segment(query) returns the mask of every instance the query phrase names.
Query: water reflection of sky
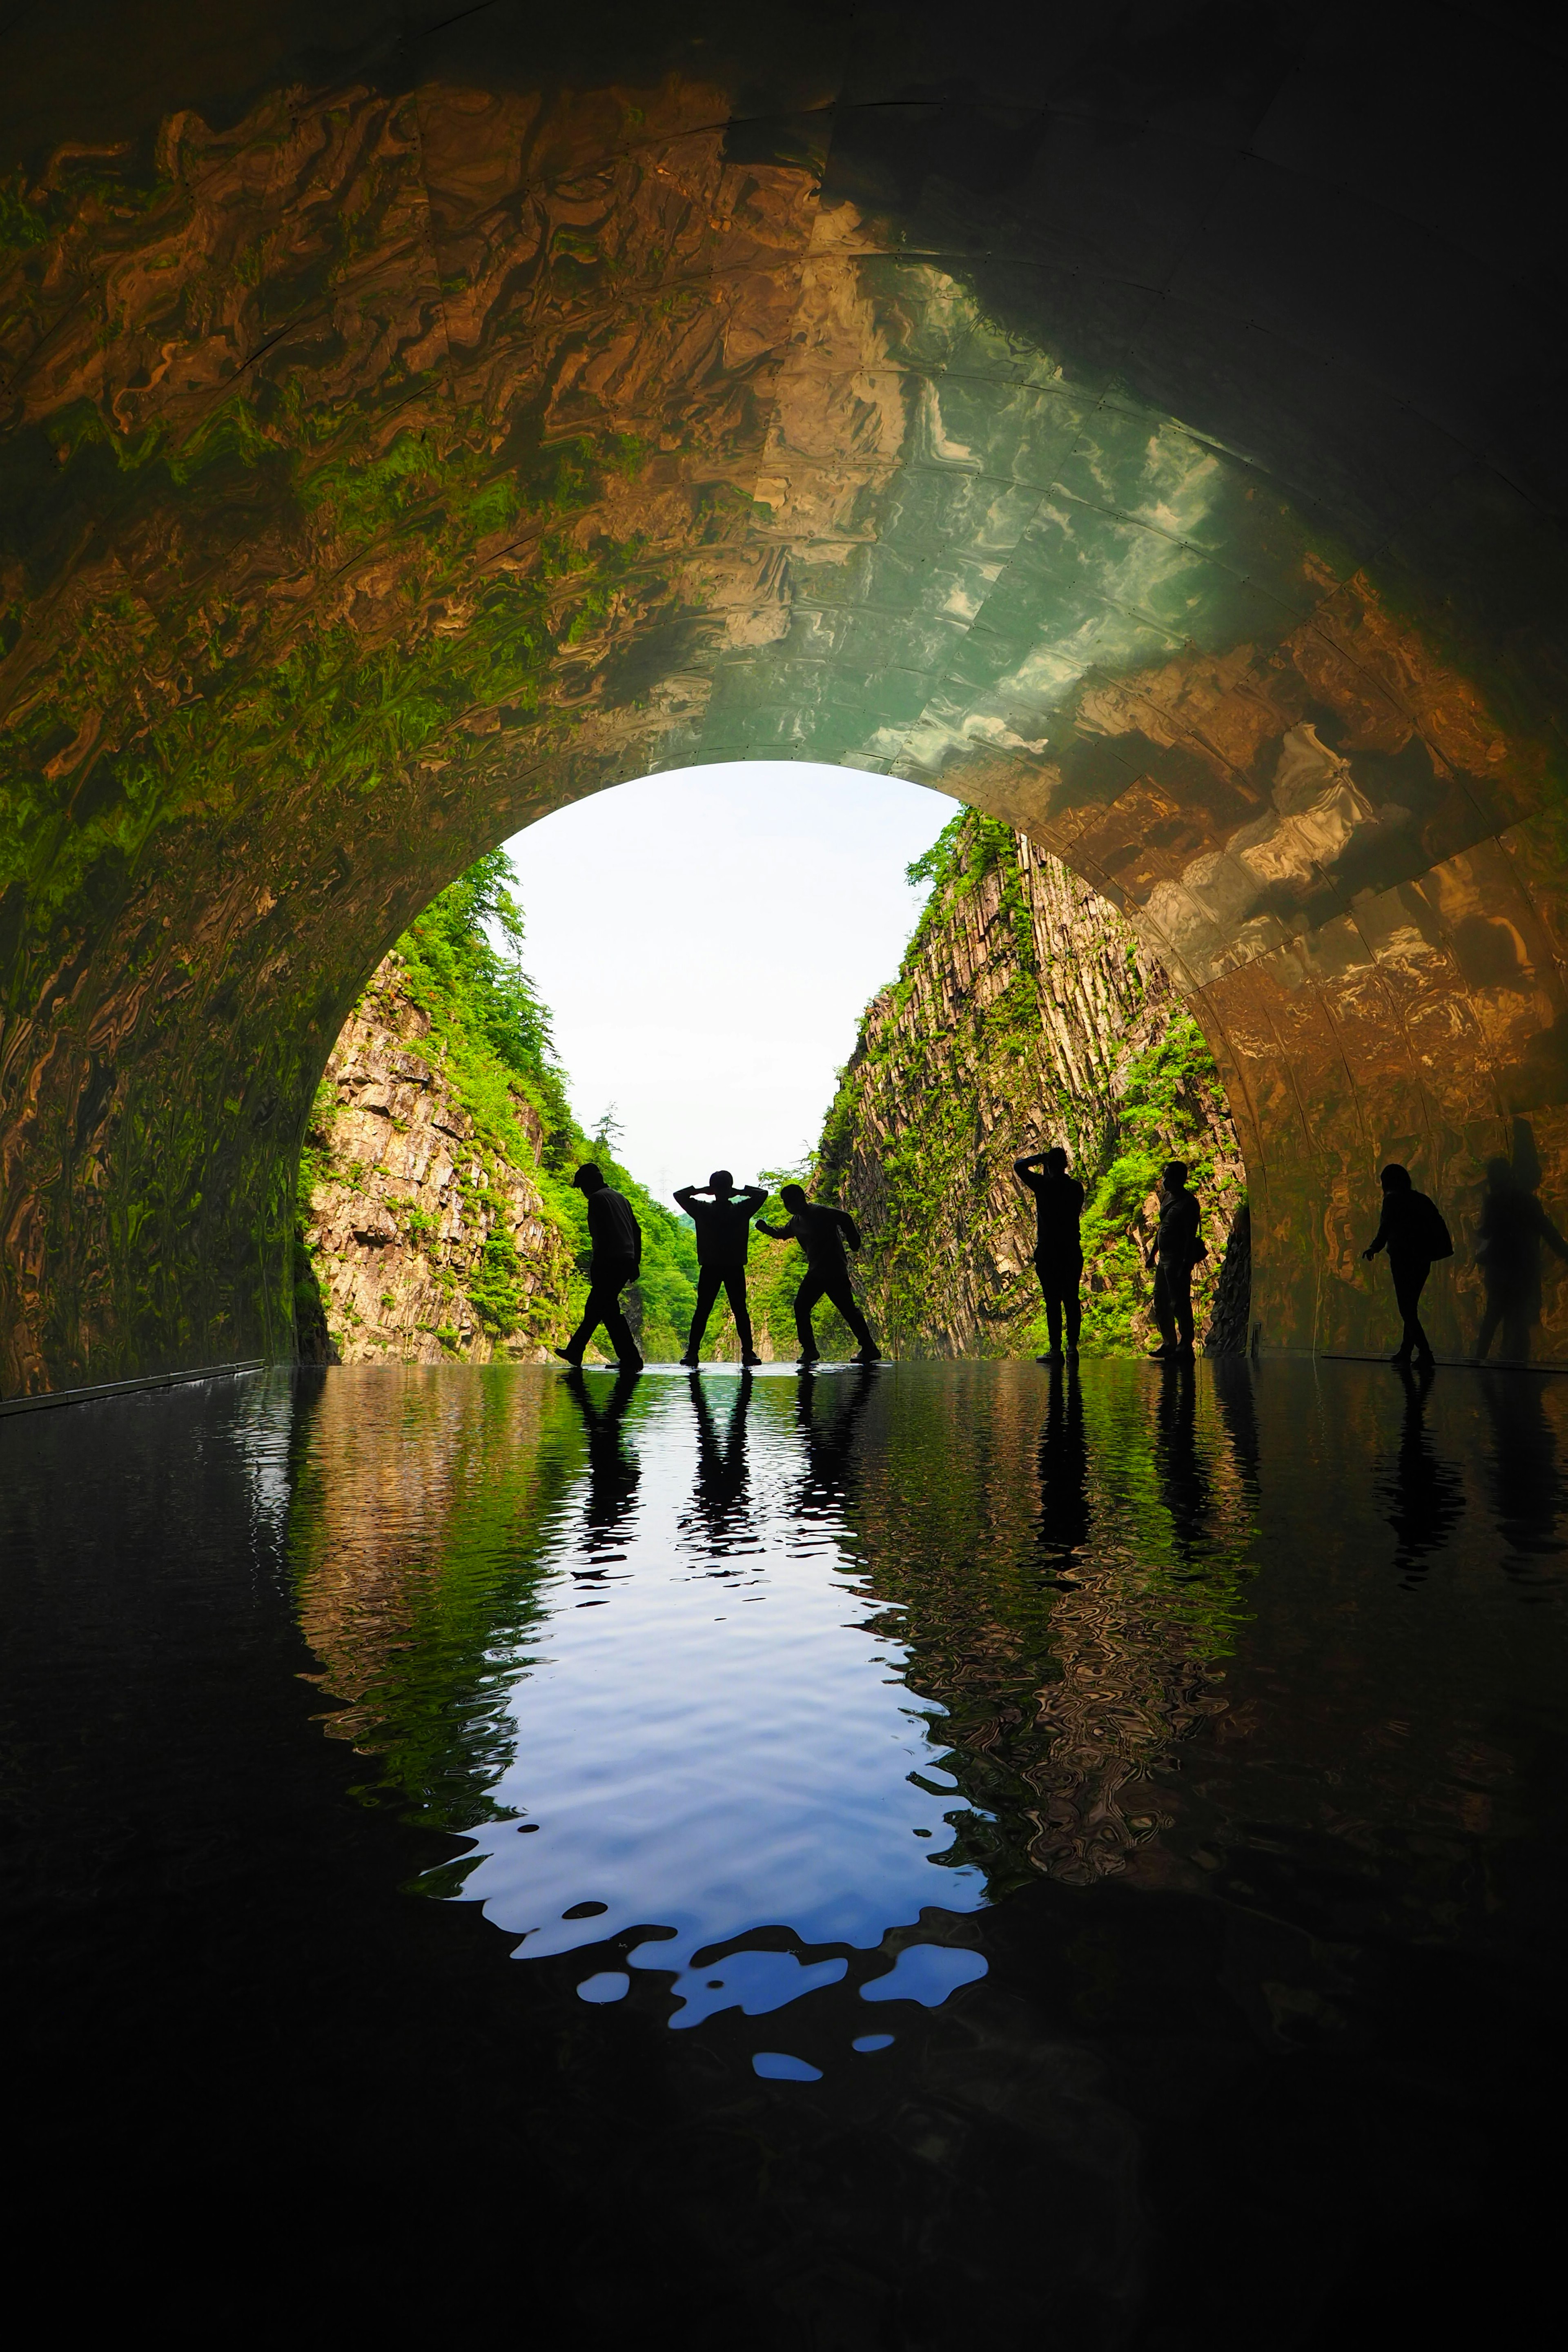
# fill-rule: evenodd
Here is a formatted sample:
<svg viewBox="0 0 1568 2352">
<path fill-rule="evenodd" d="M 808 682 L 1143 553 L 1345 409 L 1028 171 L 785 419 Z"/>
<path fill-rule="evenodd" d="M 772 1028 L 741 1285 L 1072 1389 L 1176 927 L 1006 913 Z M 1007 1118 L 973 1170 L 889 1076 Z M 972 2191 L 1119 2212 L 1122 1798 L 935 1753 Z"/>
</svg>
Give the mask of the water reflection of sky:
<svg viewBox="0 0 1568 2352">
<path fill-rule="evenodd" d="M 761 1929 L 785 1929 L 800 1946 L 871 1948 L 931 1906 L 970 1912 L 987 1899 L 981 1871 L 948 1861 L 953 1814 L 968 1811 L 944 1762 L 942 1709 L 914 1696 L 902 1678 L 903 1648 L 864 1623 L 858 1572 L 834 1526 L 830 1494 L 805 1463 L 796 1421 L 752 1408 L 739 1381 L 710 1380 L 704 1429 L 685 1381 L 645 1383 L 633 1432 L 616 1423 L 614 1389 L 603 1376 L 584 1384 L 592 1462 L 557 1525 L 548 1578 L 539 1590 L 547 1622 L 509 1698 L 516 1746 L 494 1797 L 517 1818 L 482 1824 L 465 1892 L 533 1958 L 621 1939 L 627 1967 L 672 1972 L 678 2027 L 728 2007 L 758 2015 L 846 1974 L 844 1956 L 729 1947 Z M 855 1413 L 855 1385 L 848 1375 L 819 1382 L 818 1422 L 826 1433 Z M 614 1971 L 600 1969 L 587 1997 L 615 1998 Z"/>
</svg>

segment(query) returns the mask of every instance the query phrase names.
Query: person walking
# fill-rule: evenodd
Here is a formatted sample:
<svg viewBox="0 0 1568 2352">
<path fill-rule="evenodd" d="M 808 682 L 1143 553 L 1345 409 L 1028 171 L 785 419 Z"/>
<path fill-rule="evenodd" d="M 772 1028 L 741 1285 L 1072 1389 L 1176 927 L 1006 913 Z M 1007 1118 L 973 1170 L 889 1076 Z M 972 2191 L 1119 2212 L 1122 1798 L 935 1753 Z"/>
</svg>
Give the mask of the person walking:
<svg viewBox="0 0 1568 2352">
<path fill-rule="evenodd" d="M 1400 1346 L 1389 1361 L 1396 1366 L 1407 1366 L 1418 1356 L 1430 1364 L 1435 1360 L 1433 1349 L 1419 1318 L 1419 1300 L 1434 1261 L 1453 1255 L 1453 1244 L 1445 1220 L 1430 1197 L 1415 1189 L 1407 1169 L 1401 1163 L 1389 1163 L 1380 1172 L 1384 1208 L 1376 1234 L 1362 1255 L 1369 1263 L 1386 1246 L 1403 1328 Z"/>
<path fill-rule="evenodd" d="M 1173 1160 L 1162 1171 L 1159 1227 L 1146 1261 L 1154 1270 L 1153 1308 L 1162 1343 L 1150 1353 L 1154 1360 L 1193 1361 L 1194 1352 L 1191 1282 L 1194 1269 L 1207 1253 L 1200 1230 L 1201 1219 L 1198 1199 L 1187 1187 L 1188 1164 Z"/>
<path fill-rule="evenodd" d="M 591 1252 L 588 1296 L 580 1324 L 564 1347 L 552 1351 L 574 1369 L 580 1369 L 584 1349 L 596 1329 L 603 1325 L 623 1370 L 641 1370 L 644 1361 L 621 1307 L 621 1292 L 639 1273 L 642 1246 L 642 1233 L 629 1202 L 609 1184 L 598 1166 L 590 1162 L 579 1168 L 571 1181 L 585 1198 Z"/>
<path fill-rule="evenodd" d="M 813 1309 L 824 1296 L 836 1307 L 859 1344 L 856 1360 L 868 1363 L 879 1360 L 879 1350 L 851 1289 L 843 1244 L 858 1251 L 862 1240 L 855 1220 L 847 1213 L 823 1203 L 812 1203 L 798 1182 L 783 1186 L 780 1198 L 791 1213 L 785 1225 L 774 1227 L 758 1218 L 756 1229 L 773 1239 L 799 1241 L 808 1268 L 796 1294 L 795 1312 L 803 1365 L 820 1360 L 810 1319 Z"/>
<path fill-rule="evenodd" d="M 699 1368 L 699 1350 L 721 1286 L 729 1299 L 741 1345 L 742 1366 L 755 1366 L 763 1360 L 754 1349 L 746 1291 L 746 1269 L 751 1222 L 768 1199 L 766 1189 L 754 1184 L 737 1190 L 731 1171 L 721 1169 L 711 1173 L 705 1187 L 682 1187 L 672 1196 L 695 1226 L 699 1272 L 696 1304 L 682 1364 L 692 1370 Z"/>
<path fill-rule="evenodd" d="M 1068 1173 L 1067 1153 L 1059 1147 L 1015 1160 L 1015 1174 L 1021 1184 L 1034 1194 L 1037 1206 L 1037 1244 L 1033 1261 L 1044 1294 L 1050 1352 L 1036 1360 L 1055 1364 L 1063 1360 L 1064 1322 L 1067 1361 L 1077 1362 L 1081 1325 L 1079 1289 L 1083 1264 L 1079 1225 L 1085 1198 L 1083 1185 Z"/>
</svg>

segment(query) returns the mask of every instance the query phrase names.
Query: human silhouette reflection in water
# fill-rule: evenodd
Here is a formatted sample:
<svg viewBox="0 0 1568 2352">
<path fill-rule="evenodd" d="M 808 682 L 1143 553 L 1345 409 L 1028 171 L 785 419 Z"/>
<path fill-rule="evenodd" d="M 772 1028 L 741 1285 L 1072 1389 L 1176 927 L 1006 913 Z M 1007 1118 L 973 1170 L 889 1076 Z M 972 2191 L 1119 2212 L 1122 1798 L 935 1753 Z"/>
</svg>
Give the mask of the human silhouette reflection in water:
<svg viewBox="0 0 1568 2352">
<path fill-rule="evenodd" d="M 1486 1306 L 1477 1341 L 1477 1359 L 1485 1360 L 1500 1329 L 1504 1360 L 1527 1362 L 1531 1353 L 1531 1333 L 1542 1316 L 1542 1243 L 1545 1243 L 1561 1259 L 1568 1260 L 1568 1244 L 1536 1196 L 1542 1173 L 1531 1125 L 1522 1118 L 1515 1120 L 1513 1159 L 1493 1158 L 1487 1164 L 1476 1255 L 1486 1289 Z"/>
<path fill-rule="evenodd" d="M 1170 1517 L 1177 1556 L 1184 1565 L 1200 1550 L 1213 1515 L 1213 1492 L 1209 1467 L 1198 1445 L 1195 1423 L 1196 1377 L 1193 1362 L 1178 1360 L 1161 1382 L 1156 1406 L 1155 1464 L 1162 1501 Z"/>
<path fill-rule="evenodd" d="M 1540 1571 L 1544 1563 L 1562 1555 L 1565 1548 L 1560 1530 L 1563 1496 L 1554 1430 L 1545 1410 L 1545 1391 L 1542 1376 L 1523 1371 L 1501 1370 L 1481 1387 L 1490 1424 L 1491 1444 L 1487 1466 L 1489 1495 L 1499 1530 L 1507 1549 L 1504 1564 L 1511 1573 Z"/>
<path fill-rule="evenodd" d="M 1463 1484 L 1457 1471 L 1437 1454 L 1426 1423 L 1426 1408 L 1435 1378 L 1430 1360 L 1413 1368 L 1409 1363 L 1399 1365 L 1405 1395 L 1400 1439 L 1394 1464 L 1381 1483 L 1389 1524 L 1395 1536 L 1395 1563 L 1407 1585 L 1418 1582 L 1426 1574 L 1432 1555 L 1449 1538 L 1464 1515 Z"/>
<path fill-rule="evenodd" d="M 626 1367 L 618 1373 L 607 1397 L 600 1403 L 581 1370 L 570 1371 L 563 1383 L 572 1394 L 583 1417 L 587 1445 L 589 1484 L 581 1550 L 595 1563 L 590 1570 L 572 1571 L 578 1581 L 592 1581 L 608 1562 L 625 1558 L 623 1528 L 636 1504 L 641 1471 L 636 1453 L 626 1446 L 624 1429 L 626 1414 L 637 1385 L 637 1370 Z"/>
<path fill-rule="evenodd" d="M 1213 1383 L 1216 1402 L 1243 1488 L 1249 1499 L 1256 1500 L 1260 1491 L 1260 1443 L 1252 1364 L 1245 1356 L 1221 1356 L 1213 1360 Z"/>
<path fill-rule="evenodd" d="M 809 1370 L 803 1370 L 797 1384 L 796 1425 L 803 1439 L 805 1460 L 805 1474 L 795 1496 L 794 1516 L 806 1521 L 841 1522 L 850 1496 L 855 1476 L 855 1441 L 879 1373 L 875 1364 L 865 1364 L 850 1375 L 820 1380 Z M 818 1412 L 818 1390 L 826 1391 L 827 1411 Z"/>
<path fill-rule="evenodd" d="M 718 1553 L 735 1549 L 737 1539 L 750 1533 L 746 1423 L 754 1383 L 750 1371 L 742 1369 L 721 1439 L 704 1382 L 694 1373 L 689 1383 L 697 1421 L 698 1455 L 692 1506 L 684 1524 L 700 1528 L 706 1545 Z"/>
<path fill-rule="evenodd" d="M 1087 1495 L 1088 1455 L 1080 1385 L 1076 1369 L 1052 1368 L 1046 1424 L 1037 1456 L 1041 1509 L 1038 1526 L 1040 1550 L 1061 1578 L 1074 1566 L 1076 1553 L 1088 1540 L 1089 1519 Z"/>
</svg>

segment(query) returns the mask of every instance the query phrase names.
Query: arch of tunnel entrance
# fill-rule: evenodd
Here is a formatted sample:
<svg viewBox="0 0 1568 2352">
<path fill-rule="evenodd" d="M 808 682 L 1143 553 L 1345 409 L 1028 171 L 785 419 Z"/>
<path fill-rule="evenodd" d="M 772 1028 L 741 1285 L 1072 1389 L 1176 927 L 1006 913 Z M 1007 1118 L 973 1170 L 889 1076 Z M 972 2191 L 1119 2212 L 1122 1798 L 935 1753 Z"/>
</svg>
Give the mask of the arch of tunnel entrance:
<svg viewBox="0 0 1568 2352">
<path fill-rule="evenodd" d="M 218 4 L 197 12 L 64 7 L 4 37 L 0 210 L 0 1389 L 8 1393 L 289 1349 L 293 1179 L 310 1100 L 340 1023 L 376 961 L 421 905 L 484 847 L 574 797 L 667 765 L 791 755 L 909 775 L 1017 824 L 1121 908 L 1185 992 L 1223 1070 L 1248 1164 L 1255 1231 L 1254 1330 L 1263 1348 L 1367 1349 L 1387 1320 L 1360 1259 L 1383 1159 L 1404 1158 L 1464 1231 L 1486 1159 L 1511 1152 L 1551 1202 L 1568 1199 L 1568 872 L 1563 850 L 1561 451 L 1553 430 L 1552 74 L 1476 47 L 1473 25 L 1392 10 L 1375 44 L 1362 14 L 1170 5 L 1156 16 L 801 8 L 746 24 L 702 5 L 577 10 L 565 29 L 505 4 L 467 14 Z M 1449 1348 L 1474 1324 L 1477 1276 L 1463 1248 L 1436 1307 Z M 1542 1353 L 1568 1358 L 1568 1299 L 1547 1301 Z"/>
</svg>

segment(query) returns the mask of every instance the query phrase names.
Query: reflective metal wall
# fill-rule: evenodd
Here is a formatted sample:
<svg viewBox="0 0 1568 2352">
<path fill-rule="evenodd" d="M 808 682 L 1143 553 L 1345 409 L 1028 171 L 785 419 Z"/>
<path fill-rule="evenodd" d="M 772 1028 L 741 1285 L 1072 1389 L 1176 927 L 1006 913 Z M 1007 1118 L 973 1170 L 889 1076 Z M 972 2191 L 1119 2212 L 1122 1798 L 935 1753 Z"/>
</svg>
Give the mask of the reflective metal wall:
<svg viewBox="0 0 1568 2352">
<path fill-rule="evenodd" d="M 401 9 L 64 7 L 0 35 L 0 1160 L 5 1391 L 287 1347 L 289 1207 L 301 1122 L 328 1045 L 368 971 L 413 911 L 480 849 L 570 798 L 667 764 L 791 753 L 913 776 L 1019 823 L 1127 911 L 1184 987 L 1226 1071 L 1252 1177 L 1258 1343 L 1358 1349 L 1384 1334 L 1388 1305 L 1359 1258 L 1389 1156 L 1438 1194 L 1461 1244 L 1428 1318 L 1444 1347 L 1467 1345 L 1484 1303 L 1468 1239 L 1489 1158 L 1552 1210 L 1568 1203 L 1560 722 L 1563 589 L 1553 61 L 1423 12 L 1094 11 L 638 10 Z M 1534 1349 L 1568 1356 L 1568 1303 L 1549 1257 Z"/>
</svg>

